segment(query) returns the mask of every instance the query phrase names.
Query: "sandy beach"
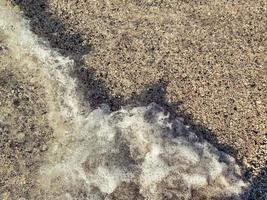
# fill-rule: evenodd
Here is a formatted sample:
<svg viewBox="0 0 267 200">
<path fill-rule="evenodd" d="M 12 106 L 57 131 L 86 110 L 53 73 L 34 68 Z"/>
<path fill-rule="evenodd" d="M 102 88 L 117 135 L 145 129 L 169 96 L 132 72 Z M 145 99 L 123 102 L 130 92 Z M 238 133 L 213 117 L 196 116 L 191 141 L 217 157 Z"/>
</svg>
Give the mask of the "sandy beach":
<svg viewBox="0 0 267 200">
<path fill-rule="evenodd" d="M 12 4 L 18 7 L 30 21 L 30 25 L 34 33 L 45 39 L 64 56 L 68 56 L 76 61 L 73 76 L 77 78 L 80 96 L 84 103 L 84 108 L 88 105 L 94 108 L 104 103 L 110 105 L 112 110 L 117 110 L 121 107 L 128 106 L 142 106 L 155 102 L 171 113 L 171 117 L 181 117 L 196 133 L 200 137 L 205 139 L 219 149 L 233 156 L 244 169 L 244 176 L 252 183 L 251 199 L 265 199 L 267 194 L 266 168 L 267 156 L 267 64 L 266 58 L 267 36 L 266 32 L 267 14 L 267 4 L 265 0 L 243 1 L 168 1 L 151 0 L 132 1 L 102 0 L 98 1 L 30 0 L 10 0 Z M 37 136 L 44 138 L 41 143 L 46 143 L 50 136 L 41 134 Z M 1 81 L 4 76 L 6 72 L 1 72 Z M 41 112 L 32 105 L 26 105 L 33 108 Z M 11 88 L 4 88 L 6 93 Z M 46 121 L 40 128 L 44 129 Z M 33 93 L 30 89 L 24 92 Z M 2 101 L 8 101 L 8 96 Z"/>
</svg>

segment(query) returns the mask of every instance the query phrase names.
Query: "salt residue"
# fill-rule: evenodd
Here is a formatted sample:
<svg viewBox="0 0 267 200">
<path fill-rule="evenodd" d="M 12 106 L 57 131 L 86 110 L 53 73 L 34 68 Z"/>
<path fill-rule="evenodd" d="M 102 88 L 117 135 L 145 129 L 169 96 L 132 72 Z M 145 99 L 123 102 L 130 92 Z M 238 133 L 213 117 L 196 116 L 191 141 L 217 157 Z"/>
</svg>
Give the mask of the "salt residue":
<svg viewBox="0 0 267 200">
<path fill-rule="evenodd" d="M 22 18 L 20 14 L 7 6 L 4 1 L 0 0 L 0 33 L 4 35 L 4 42 L 12 53 L 11 57 L 21 66 L 33 71 L 38 70 L 40 82 L 46 85 L 50 122 L 55 131 L 55 138 L 46 155 L 44 164 L 40 168 L 38 179 L 39 186 L 43 191 L 44 199 L 111 199 L 123 195 L 122 190 L 128 190 L 129 196 L 137 188 L 141 196 L 147 199 L 189 199 L 236 196 L 241 193 L 246 185 L 240 177 L 240 169 L 233 158 L 218 150 L 206 141 L 201 140 L 193 133 L 187 129 L 179 119 L 171 120 L 166 116 L 161 108 L 153 103 L 148 106 L 124 109 L 114 112 L 109 112 L 108 106 L 91 111 L 87 116 L 80 114 L 79 102 L 77 96 L 75 80 L 69 76 L 73 66 L 73 61 L 60 55 L 56 51 L 49 48 L 47 44 L 31 32 L 27 21 Z"/>
</svg>

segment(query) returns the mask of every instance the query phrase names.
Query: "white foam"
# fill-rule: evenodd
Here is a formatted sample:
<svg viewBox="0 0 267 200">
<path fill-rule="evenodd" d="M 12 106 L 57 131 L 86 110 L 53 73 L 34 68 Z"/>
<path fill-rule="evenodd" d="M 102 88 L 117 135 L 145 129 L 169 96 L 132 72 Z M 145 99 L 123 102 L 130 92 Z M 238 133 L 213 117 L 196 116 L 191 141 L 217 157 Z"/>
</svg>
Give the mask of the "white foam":
<svg viewBox="0 0 267 200">
<path fill-rule="evenodd" d="M 70 179 L 63 182 L 68 185 L 78 184 L 74 181 L 86 183 L 88 195 L 95 195 L 91 188 L 98 188 L 102 194 L 107 195 L 111 193 L 124 182 L 133 182 L 140 186 L 140 191 L 147 199 L 160 199 L 166 190 L 171 186 L 173 181 L 179 181 L 183 187 L 176 191 L 177 195 L 182 195 L 188 199 L 192 199 L 192 191 L 197 190 L 201 190 L 205 191 L 206 186 L 213 189 L 206 192 L 208 196 L 232 195 L 240 193 L 245 184 L 239 176 L 238 167 L 233 159 L 230 164 L 220 160 L 224 159 L 224 155 L 205 141 L 195 140 L 190 139 L 187 134 L 175 133 L 176 137 L 173 136 L 174 130 L 168 128 L 171 123 L 173 127 L 175 122 L 158 123 L 157 117 L 153 121 L 149 120 L 144 117 L 148 112 L 155 111 L 155 103 L 147 107 L 139 107 L 128 110 L 124 110 L 111 113 L 106 113 L 99 109 L 95 110 L 88 115 L 85 120 L 87 122 L 72 134 L 58 141 L 68 147 L 70 151 L 66 153 L 65 151 L 58 149 L 57 154 L 61 155 L 64 159 L 54 161 L 47 165 L 42 167 L 42 177 L 54 179 L 56 174 L 60 176 L 75 176 Z M 74 171 L 84 175 L 78 178 Z M 67 191 L 61 188 L 61 194 Z M 159 116 L 164 113 L 160 113 L 152 117 Z M 64 171 L 64 175 L 60 174 Z"/>
</svg>

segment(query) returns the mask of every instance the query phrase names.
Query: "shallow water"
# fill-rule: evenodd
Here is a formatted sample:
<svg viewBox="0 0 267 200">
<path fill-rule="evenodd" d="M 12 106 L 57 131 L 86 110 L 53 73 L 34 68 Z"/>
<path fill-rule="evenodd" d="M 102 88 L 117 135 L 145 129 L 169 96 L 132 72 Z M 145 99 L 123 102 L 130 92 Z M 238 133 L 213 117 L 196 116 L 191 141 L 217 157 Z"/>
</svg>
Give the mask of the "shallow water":
<svg viewBox="0 0 267 200">
<path fill-rule="evenodd" d="M 144 107 L 131 107 L 111 112 L 107 104 L 95 110 L 88 108 L 90 114 L 83 114 L 79 100 L 75 80 L 70 76 L 74 63 L 71 59 L 62 56 L 55 50 L 51 49 L 47 43 L 31 32 L 28 23 L 17 10 L 6 5 L 4 1 L 0 0 L 0 33 L 2 40 L 9 52 L 10 56 L 6 58 L 16 62 L 16 66 L 28 71 L 32 71 L 45 87 L 47 102 L 49 109 L 48 118 L 54 130 L 54 139 L 50 145 L 44 158 L 45 162 L 39 169 L 37 181 L 44 195 L 44 199 L 111 199 L 128 198 L 132 195 L 132 199 L 191 199 L 216 198 L 222 199 L 223 197 L 238 196 L 247 185 L 241 178 L 239 167 L 231 156 L 219 151 L 206 141 L 201 140 L 178 119 L 170 120 L 161 107 L 153 103 Z"/>
</svg>

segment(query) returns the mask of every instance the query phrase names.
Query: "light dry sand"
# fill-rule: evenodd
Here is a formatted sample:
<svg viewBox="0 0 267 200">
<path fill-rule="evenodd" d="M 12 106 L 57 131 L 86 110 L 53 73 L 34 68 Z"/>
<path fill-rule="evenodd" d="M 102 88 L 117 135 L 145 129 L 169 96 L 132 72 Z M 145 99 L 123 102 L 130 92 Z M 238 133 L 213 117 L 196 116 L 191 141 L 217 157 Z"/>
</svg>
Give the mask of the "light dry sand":
<svg viewBox="0 0 267 200">
<path fill-rule="evenodd" d="M 132 1 L 105 0 L 93 1 L 82 0 L 76 1 L 52 0 L 12 0 L 30 19 L 33 30 L 39 35 L 48 39 L 54 47 L 58 48 L 64 55 L 68 55 L 76 59 L 78 77 L 82 95 L 91 105 L 95 106 L 101 103 L 109 103 L 113 109 L 129 104 L 144 104 L 154 101 L 164 106 L 175 115 L 185 117 L 186 122 L 194 126 L 197 132 L 221 149 L 232 155 L 251 172 L 246 174 L 249 178 L 251 174 L 260 190 L 255 192 L 256 197 L 265 198 L 266 186 L 267 132 L 267 63 L 266 56 L 267 36 L 266 32 L 267 16 L 267 4 L 265 0 L 249 1 L 225 1 L 221 0 L 205 1 L 171 1 L 148 0 Z"/>
</svg>

